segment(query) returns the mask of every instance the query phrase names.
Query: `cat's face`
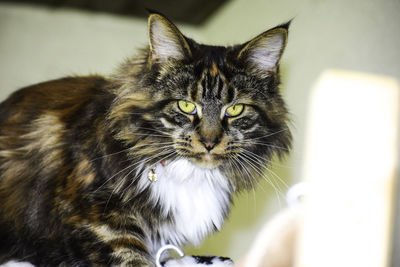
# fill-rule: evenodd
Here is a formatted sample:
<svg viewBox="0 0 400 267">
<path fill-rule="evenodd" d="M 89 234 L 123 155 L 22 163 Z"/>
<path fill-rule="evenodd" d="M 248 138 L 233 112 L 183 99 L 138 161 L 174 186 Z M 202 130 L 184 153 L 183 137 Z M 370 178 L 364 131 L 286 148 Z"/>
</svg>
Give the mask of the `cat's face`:
<svg viewBox="0 0 400 267">
<path fill-rule="evenodd" d="M 133 93 L 127 93 L 125 107 L 132 115 L 130 121 L 132 130 L 148 134 L 144 137 L 131 132 L 126 140 L 136 140 L 133 145 L 148 149 L 148 156 L 153 156 L 164 163 L 177 158 L 186 158 L 199 166 L 206 168 L 223 168 L 232 170 L 256 169 L 262 164 L 266 164 L 274 154 L 281 155 L 290 147 L 291 137 L 287 124 L 287 110 L 278 90 L 279 80 L 279 71 L 278 64 L 286 43 L 288 25 L 277 27 L 262 34 L 242 45 L 223 47 L 201 45 L 182 35 L 176 27 L 161 15 L 154 14 L 149 17 L 150 45 L 145 66 L 136 76 L 140 81 L 140 87 Z M 145 153 L 136 149 L 136 153 Z"/>
<path fill-rule="evenodd" d="M 169 84 L 159 92 L 153 92 L 156 98 L 171 100 L 156 115 L 160 120 L 162 124 L 171 134 L 177 154 L 189 159 L 201 167 L 212 168 L 217 167 L 225 161 L 234 160 L 246 153 L 251 157 L 255 147 L 261 147 L 265 144 L 278 145 L 273 141 L 267 141 L 270 134 L 275 140 L 274 134 L 285 129 L 286 125 L 280 123 L 282 113 L 287 114 L 280 99 L 273 99 L 276 88 L 272 88 L 270 92 L 264 88 L 257 88 L 257 78 L 234 68 L 230 69 L 222 64 L 218 67 L 216 62 L 205 62 L 201 59 L 197 62 L 182 66 L 182 69 L 175 65 L 173 77 L 161 77 L 157 84 Z M 226 49 L 220 49 L 222 60 L 225 64 L 229 64 L 225 54 Z M 268 149 L 264 146 L 263 151 Z"/>
<path fill-rule="evenodd" d="M 201 167 L 213 168 L 218 166 L 234 154 L 240 152 L 240 146 L 238 142 L 248 136 L 251 131 L 256 130 L 258 117 L 253 107 L 253 102 L 234 86 L 213 61 L 210 66 L 201 66 L 201 70 L 194 71 L 194 64 L 186 67 L 185 73 L 187 81 L 182 84 L 171 84 L 173 88 L 167 96 L 175 100 L 164 107 L 160 117 L 164 127 L 171 130 L 177 154 L 189 159 Z"/>
</svg>

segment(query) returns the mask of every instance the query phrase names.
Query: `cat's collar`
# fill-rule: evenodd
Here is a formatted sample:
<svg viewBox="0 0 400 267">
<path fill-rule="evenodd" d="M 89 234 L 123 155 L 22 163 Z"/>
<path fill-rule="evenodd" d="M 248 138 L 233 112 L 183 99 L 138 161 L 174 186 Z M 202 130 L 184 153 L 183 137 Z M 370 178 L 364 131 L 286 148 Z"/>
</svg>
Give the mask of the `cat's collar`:
<svg viewBox="0 0 400 267">
<path fill-rule="evenodd" d="M 155 167 L 150 169 L 147 175 L 148 180 L 152 182 L 156 182 L 158 181 L 157 172 L 156 174 L 156 169 Z M 161 162 L 160 160 L 160 164 L 164 167 L 165 167 L 167 163 L 166 160 L 162 160 Z"/>
</svg>

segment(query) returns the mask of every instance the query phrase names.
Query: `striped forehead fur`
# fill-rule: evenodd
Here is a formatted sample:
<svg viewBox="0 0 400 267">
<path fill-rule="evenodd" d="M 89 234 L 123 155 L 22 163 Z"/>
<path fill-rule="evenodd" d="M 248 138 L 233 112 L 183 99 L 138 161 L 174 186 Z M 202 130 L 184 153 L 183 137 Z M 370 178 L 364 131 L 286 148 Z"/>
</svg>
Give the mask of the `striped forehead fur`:
<svg viewBox="0 0 400 267">
<path fill-rule="evenodd" d="M 228 81 L 221 71 L 218 68 L 214 62 L 210 70 L 209 68 L 204 69 L 203 73 L 196 86 L 192 87 L 190 91 L 190 95 L 192 100 L 196 102 L 200 102 L 214 99 L 222 101 L 225 103 L 230 103 L 233 99 L 236 92 L 235 88 L 230 86 Z"/>
</svg>

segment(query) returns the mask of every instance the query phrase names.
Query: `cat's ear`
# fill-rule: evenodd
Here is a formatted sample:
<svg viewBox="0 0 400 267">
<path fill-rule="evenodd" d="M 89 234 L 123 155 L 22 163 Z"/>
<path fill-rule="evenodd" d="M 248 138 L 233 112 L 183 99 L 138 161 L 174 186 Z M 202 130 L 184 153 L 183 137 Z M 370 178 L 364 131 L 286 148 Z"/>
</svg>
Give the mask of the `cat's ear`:
<svg viewBox="0 0 400 267">
<path fill-rule="evenodd" d="M 148 19 L 149 41 L 150 52 L 150 56 L 152 61 L 163 62 L 170 60 L 182 60 L 186 58 L 191 57 L 191 51 L 189 45 L 187 41 L 183 35 L 178 29 L 175 25 L 162 15 L 158 13 L 151 13 Z"/>
<path fill-rule="evenodd" d="M 263 33 L 259 35 L 253 39 L 243 45 L 238 55 L 238 59 L 243 61 L 247 64 L 253 69 L 257 71 L 264 72 L 276 71 L 278 65 L 283 52 L 287 43 L 288 29 L 290 22 L 279 26 L 278 26 Z"/>
</svg>

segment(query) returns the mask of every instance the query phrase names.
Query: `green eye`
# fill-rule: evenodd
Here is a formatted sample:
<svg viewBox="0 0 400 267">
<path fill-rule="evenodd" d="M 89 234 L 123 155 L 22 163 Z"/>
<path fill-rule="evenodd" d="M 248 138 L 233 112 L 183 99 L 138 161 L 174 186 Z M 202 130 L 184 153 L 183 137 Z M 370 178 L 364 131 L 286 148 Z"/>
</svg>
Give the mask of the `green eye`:
<svg viewBox="0 0 400 267">
<path fill-rule="evenodd" d="M 232 106 L 231 106 L 226 109 L 225 115 L 228 117 L 234 117 L 238 116 L 242 113 L 244 109 L 244 105 L 242 104 L 237 104 Z"/>
<path fill-rule="evenodd" d="M 192 115 L 196 114 L 197 110 L 195 105 L 192 103 L 187 101 L 181 100 L 178 101 L 178 106 L 182 112 Z"/>
</svg>

